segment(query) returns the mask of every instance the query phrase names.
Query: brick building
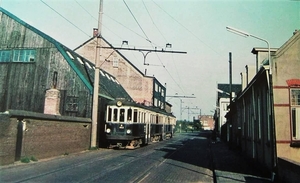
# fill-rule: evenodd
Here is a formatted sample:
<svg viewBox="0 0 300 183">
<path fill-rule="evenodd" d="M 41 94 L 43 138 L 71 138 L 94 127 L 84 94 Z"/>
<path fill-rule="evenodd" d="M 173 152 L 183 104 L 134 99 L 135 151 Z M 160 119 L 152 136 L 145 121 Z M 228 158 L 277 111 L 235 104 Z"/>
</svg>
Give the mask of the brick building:
<svg viewBox="0 0 300 183">
<path fill-rule="evenodd" d="M 141 103 L 148 106 L 154 106 L 165 110 L 166 100 L 166 87 L 162 84 L 154 77 L 146 75 L 142 72 L 134 65 L 124 56 L 108 42 L 105 38 L 101 37 L 101 47 L 106 47 L 101 49 L 100 60 L 101 64 L 101 68 L 115 77 L 133 99 L 136 103 Z M 95 52 L 97 41 L 97 29 L 94 28 L 93 37 L 78 47 L 74 49 L 77 53 L 92 61 L 95 61 Z"/>
</svg>

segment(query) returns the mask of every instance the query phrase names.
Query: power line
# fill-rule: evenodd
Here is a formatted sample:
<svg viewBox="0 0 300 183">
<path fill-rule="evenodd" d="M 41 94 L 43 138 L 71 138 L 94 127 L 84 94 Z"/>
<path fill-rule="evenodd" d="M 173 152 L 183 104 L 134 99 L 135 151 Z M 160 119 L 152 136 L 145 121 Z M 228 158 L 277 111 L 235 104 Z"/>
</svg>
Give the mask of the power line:
<svg viewBox="0 0 300 183">
<path fill-rule="evenodd" d="M 176 81 L 168 70 L 162 62 L 160 58 L 156 52 L 157 59 L 158 58 L 162 65 L 165 69 L 166 71 L 169 75 L 173 81 L 175 83 L 176 83 L 176 85 L 180 88 L 183 93 L 184 93 L 184 91 L 178 83 L 179 82 L 176 82 Z M 145 1 L 142 1 L 145 8 L 153 24 L 165 40 L 167 42 L 168 42 L 160 30 L 154 22 L 154 21 L 144 2 Z M 174 62 L 173 55 L 172 57 L 172 58 Z"/>
<path fill-rule="evenodd" d="M 166 42 L 168 42 L 160 30 L 154 22 L 154 21 L 151 15 L 150 14 L 150 13 L 147 8 L 143 0 L 142 1 L 142 2 L 151 20 L 153 24 L 159 32 Z"/>
<path fill-rule="evenodd" d="M 186 27 L 172 16 L 166 11 L 155 2 L 152 0 L 153 3 L 165 13 L 170 17 L 181 26 L 192 35 L 201 42 L 207 47 L 220 56 L 223 57 L 223 56 L 219 54 L 219 53 L 204 42 L 195 34 Z"/>
<path fill-rule="evenodd" d="M 45 2 L 43 0 L 39 0 L 52 10 L 67 21 L 68 22 L 78 29 L 79 30 L 84 34 L 88 36 L 89 37 L 91 37 L 76 25 L 69 20 L 57 11 Z"/>
<path fill-rule="evenodd" d="M 84 34 L 89 37 L 92 37 L 86 33 L 76 25 L 73 23 L 68 19 L 52 7 L 48 4 L 42 0 L 40 0 L 40 1 L 64 19 L 72 25 L 79 30 Z M 125 0 L 123 0 L 123 1 L 138 25 L 144 34 L 146 38 L 146 39 L 152 46 L 153 48 L 153 44 L 150 40 L 133 14 L 129 7 L 126 3 Z M 184 90 L 180 87 L 180 86 L 172 76 L 165 66 L 164 65 L 159 57 L 156 52 L 157 57 L 169 75 L 172 79 L 182 91 Z M 89 13 L 77 0 L 74 1 L 88 14 L 94 19 L 97 20 L 94 16 Z M 145 39 L 144 37 L 138 34 L 132 30 L 128 28 L 119 22 L 113 19 L 107 15 L 105 15 L 115 21 L 124 27 L 130 30 L 138 35 L 144 39 Z M 158 30 L 164 38 L 165 40 L 165 38 L 159 30 L 155 23 L 154 22 L 148 10 L 143 2 L 144 5 L 153 23 Z M 115 34 L 115 35 L 119 37 L 119 36 Z M 104 27 L 106 28 L 105 25 Z M 111 32 L 113 32 L 112 30 Z"/>
<path fill-rule="evenodd" d="M 123 0 L 124 3 L 131 14 L 138 25 L 144 34 L 147 39 L 146 40 L 151 43 L 151 41 L 148 37 L 143 29 L 133 14 L 129 7 L 125 1 L 126 0 Z"/>
</svg>

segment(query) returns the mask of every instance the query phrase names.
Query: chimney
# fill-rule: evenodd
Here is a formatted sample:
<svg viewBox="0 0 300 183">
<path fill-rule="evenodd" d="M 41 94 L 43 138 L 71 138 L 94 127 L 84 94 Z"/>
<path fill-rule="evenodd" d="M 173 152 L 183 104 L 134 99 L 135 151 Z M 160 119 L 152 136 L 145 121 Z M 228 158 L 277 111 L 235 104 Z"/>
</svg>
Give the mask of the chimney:
<svg viewBox="0 0 300 183">
<path fill-rule="evenodd" d="M 296 29 L 293 33 L 294 36 L 299 30 Z"/>
<path fill-rule="evenodd" d="M 98 28 L 93 28 L 93 37 L 96 37 L 98 34 Z"/>
</svg>

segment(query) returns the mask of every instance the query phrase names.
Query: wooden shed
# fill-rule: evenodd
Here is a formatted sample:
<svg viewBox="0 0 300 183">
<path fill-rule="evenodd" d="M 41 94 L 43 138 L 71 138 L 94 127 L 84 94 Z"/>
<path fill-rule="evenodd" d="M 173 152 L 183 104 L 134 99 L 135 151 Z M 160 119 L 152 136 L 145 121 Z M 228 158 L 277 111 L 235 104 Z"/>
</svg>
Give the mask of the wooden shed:
<svg viewBox="0 0 300 183">
<path fill-rule="evenodd" d="M 55 88 L 60 91 L 60 107 L 59 111 L 61 115 L 70 116 L 85 117 L 90 118 L 92 109 L 92 99 L 94 75 L 94 64 L 60 43 L 46 34 L 33 27 L 7 11 L 0 7 L 0 102 L 0 111 L 5 111 L 9 109 L 22 110 L 43 113 L 45 100 L 45 94 L 48 89 Z M 116 78 L 103 70 L 100 70 L 100 76 L 99 111 L 102 115 L 97 119 L 104 120 L 104 106 L 108 100 L 112 100 L 116 98 L 124 98 L 128 100 L 132 100 L 128 94 L 116 79 Z"/>
</svg>

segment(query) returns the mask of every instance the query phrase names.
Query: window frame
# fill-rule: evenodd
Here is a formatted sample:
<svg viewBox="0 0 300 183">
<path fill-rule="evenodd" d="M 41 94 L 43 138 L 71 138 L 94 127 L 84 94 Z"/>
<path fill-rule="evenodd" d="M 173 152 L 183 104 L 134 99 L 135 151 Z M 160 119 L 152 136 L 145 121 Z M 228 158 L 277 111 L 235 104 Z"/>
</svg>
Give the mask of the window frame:
<svg viewBox="0 0 300 183">
<path fill-rule="evenodd" d="M 289 96 L 290 102 L 290 123 L 291 133 L 290 131 L 291 139 L 291 146 L 294 147 L 300 147 L 300 87 L 291 87 L 289 90 L 290 98 Z M 293 120 L 295 119 L 293 118 L 296 114 L 297 113 L 297 108 L 299 111 L 298 110 L 299 115 L 298 118 L 299 122 Z M 298 97 L 293 98 L 293 91 L 298 91 L 297 96 Z M 297 117 L 295 117 L 296 119 L 297 121 Z M 295 113 L 292 112 L 295 111 Z"/>
<path fill-rule="evenodd" d="M 0 50 L 0 63 L 3 62 L 4 63 L 12 61 L 11 60 L 11 50 Z"/>
<path fill-rule="evenodd" d="M 114 68 L 118 68 L 119 66 L 119 60 L 117 56 L 114 56 L 113 59 L 112 64 Z"/>
<path fill-rule="evenodd" d="M 36 54 L 36 50 L 34 49 L 15 49 L 13 50 L 12 51 L 12 62 L 22 62 L 20 63 L 29 62 L 34 62 L 35 60 Z M 34 60 L 31 60 L 32 59 Z"/>
</svg>

